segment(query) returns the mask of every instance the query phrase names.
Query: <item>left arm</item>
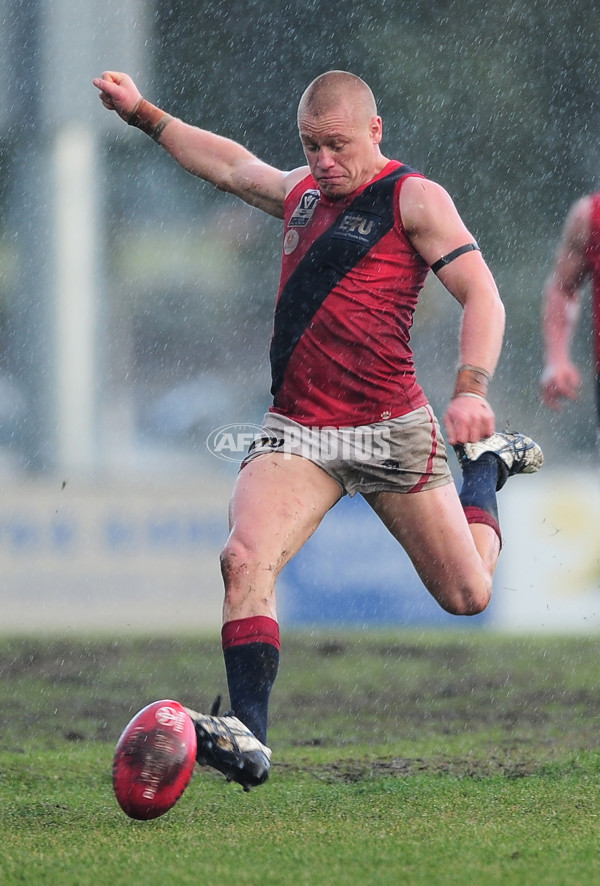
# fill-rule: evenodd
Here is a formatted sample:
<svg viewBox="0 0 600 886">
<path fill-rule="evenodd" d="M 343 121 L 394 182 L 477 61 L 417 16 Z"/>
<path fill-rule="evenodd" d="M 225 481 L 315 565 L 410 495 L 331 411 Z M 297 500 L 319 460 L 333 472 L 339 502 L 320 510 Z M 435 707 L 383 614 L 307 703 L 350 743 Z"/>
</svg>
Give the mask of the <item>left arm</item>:
<svg viewBox="0 0 600 886">
<path fill-rule="evenodd" d="M 438 278 L 463 308 L 460 342 L 459 366 L 468 368 L 459 370 L 453 397 L 444 416 L 444 422 L 449 443 L 453 444 L 477 441 L 492 434 L 495 429 L 494 413 L 486 398 L 487 382 L 493 375 L 501 352 L 505 322 L 505 311 L 492 275 L 479 251 L 470 251 L 461 255 L 438 272 Z M 414 247 L 429 265 L 458 248 L 474 241 L 447 192 L 439 185 L 426 179 L 410 178 L 402 186 L 400 200 L 400 209 L 405 229 Z"/>
<path fill-rule="evenodd" d="M 544 287 L 543 314 L 543 334 L 545 350 L 545 363 L 541 379 L 541 393 L 545 404 L 553 409 L 559 409 L 565 398 L 578 399 L 581 382 L 580 374 L 571 357 L 571 343 L 579 316 L 581 293 L 581 288 L 588 278 L 590 271 L 586 255 L 586 249 L 590 236 L 592 203 L 589 196 L 581 199 L 572 206 L 566 218 L 552 268 Z"/>
</svg>

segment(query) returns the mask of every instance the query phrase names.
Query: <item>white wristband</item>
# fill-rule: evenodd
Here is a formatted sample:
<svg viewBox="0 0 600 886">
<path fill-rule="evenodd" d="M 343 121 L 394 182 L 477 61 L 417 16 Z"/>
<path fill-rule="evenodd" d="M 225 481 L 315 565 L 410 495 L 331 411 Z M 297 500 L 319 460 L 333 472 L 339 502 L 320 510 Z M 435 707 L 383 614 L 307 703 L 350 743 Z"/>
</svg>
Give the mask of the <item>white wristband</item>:
<svg viewBox="0 0 600 886">
<path fill-rule="evenodd" d="M 474 398 L 480 400 L 484 402 L 488 402 L 486 398 L 476 393 L 470 392 L 462 392 L 455 395 L 455 398 L 462 397 L 469 397 Z"/>
</svg>

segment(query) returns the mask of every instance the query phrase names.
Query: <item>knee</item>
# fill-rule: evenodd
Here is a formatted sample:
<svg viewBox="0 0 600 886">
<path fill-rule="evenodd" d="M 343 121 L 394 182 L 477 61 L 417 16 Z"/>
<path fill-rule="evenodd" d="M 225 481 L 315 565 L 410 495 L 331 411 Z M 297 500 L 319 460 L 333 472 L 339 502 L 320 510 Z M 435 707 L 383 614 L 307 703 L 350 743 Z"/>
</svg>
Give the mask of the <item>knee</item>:
<svg viewBox="0 0 600 886">
<path fill-rule="evenodd" d="M 241 578 L 253 571 L 253 566 L 254 558 L 250 549 L 246 545 L 231 537 L 227 542 L 220 554 L 220 564 L 221 572 L 225 585 L 226 589 L 232 585 L 238 584 Z"/>
<path fill-rule="evenodd" d="M 443 608 L 452 615 L 461 616 L 472 616 L 480 614 L 486 609 L 490 602 L 492 594 L 491 580 L 462 586 L 453 590 L 453 592 L 442 598 L 440 602 Z"/>
<path fill-rule="evenodd" d="M 227 542 L 220 554 L 220 566 L 226 594 L 234 593 L 238 590 L 243 593 L 260 588 L 269 588 L 273 585 L 280 570 L 277 564 L 270 559 L 266 552 L 247 544 L 243 540 L 232 537 Z"/>
<path fill-rule="evenodd" d="M 221 553 L 220 561 L 224 587 L 224 617 L 226 621 L 258 615 L 268 615 L 276 620 L 275 586 L 276 570 L 260 559 L 256 552 L 242 543 L 230 539 Z"/>
</svg>

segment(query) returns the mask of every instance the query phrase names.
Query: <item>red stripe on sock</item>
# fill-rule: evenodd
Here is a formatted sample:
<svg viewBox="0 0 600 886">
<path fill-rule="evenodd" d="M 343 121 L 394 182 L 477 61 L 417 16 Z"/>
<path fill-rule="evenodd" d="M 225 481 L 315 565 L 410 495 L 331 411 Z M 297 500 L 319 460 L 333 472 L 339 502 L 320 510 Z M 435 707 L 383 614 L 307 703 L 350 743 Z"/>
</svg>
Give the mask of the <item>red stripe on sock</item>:
<svg viewBox="0 0 600 886">
<path fill-rule="evenodd" d="M 498 521 L 490 514 L 481 508 L 474 506 L 465 506 L 464 511 L 468 524 L 482 524 L 491 527 L 496 533 L 500 541 L 500 545 L 502 546 L 502 535 Z"/>
<path fill-rule="evenodd" d="M 257 642 L 268 643 L 280 650 L 280 636 L 278 623 L 273 618 L 262 616 L 255 616 L 226 622 L 223 626 L 221 634 L 222 640 L 222 646 L 224 650 L 233 647 Z"/>
</svg>

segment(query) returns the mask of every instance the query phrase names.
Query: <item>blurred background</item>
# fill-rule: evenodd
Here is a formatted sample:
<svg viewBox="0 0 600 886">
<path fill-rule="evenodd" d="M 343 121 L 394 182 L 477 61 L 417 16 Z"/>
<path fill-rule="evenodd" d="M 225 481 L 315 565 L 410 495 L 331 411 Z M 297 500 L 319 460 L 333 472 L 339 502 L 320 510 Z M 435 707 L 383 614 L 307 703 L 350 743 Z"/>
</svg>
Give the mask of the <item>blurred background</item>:
<svg viewBox="0 0 600 886">
<path fill-rule="evenodd" d="M 540 441 L 547 459 L 541 474 L 511 482 L 499 501 L 505 540 L 493 606 L 468 624 L 502 629 L 597 630 L 600 586 L 596 420 L 593 412 L 590 305 L 586 298 L 574 350 L 585 381 L 580 401 L 552 415 L 537 398 L 542 356 L 540 321 L 542 288 L 566 212 L 574 200 L 598 187 L 600 12 L 584 0 L 491 4 L 486 8 L 472 0 L 373 0 L 351 4 L 257 0 L 105 0 L 101 8 L 87 0 L 0 0 L 0 522 L 0 631 L 215 628 L 220 616 L 219 548 L 226 537 L 226 504 L 238 464 L 209 452 L 206 439 L 220 426 L 258 424 L 269 403 L 268 343 L 279 269 L 280 224 L 186 174 L 148 138 L 103 109 L 91 80 L 107 69 L 127 71 L 148 99 L 177 116 L 240 141 L 266 161 L 285 169 L 304 163 L 294 121 L 298 99 L 310 79 L 331 68 L 349 69 L 370 82 L 384 121 L 384 152 L 419 169 L 449 190 L 494 273 L 507 308 L 506 346 L 491 391 L 499 425 L 525 431 Z M 343 501 L 281 578 L 281 620 L 290 624 L 458 624 L 431 603 L 402 554 L 360 501 Z M 423 292 L 412 335 L 420 380 L 440 418 L 452 390 L 461 312 L 434 279 Z"/>
</svg>

